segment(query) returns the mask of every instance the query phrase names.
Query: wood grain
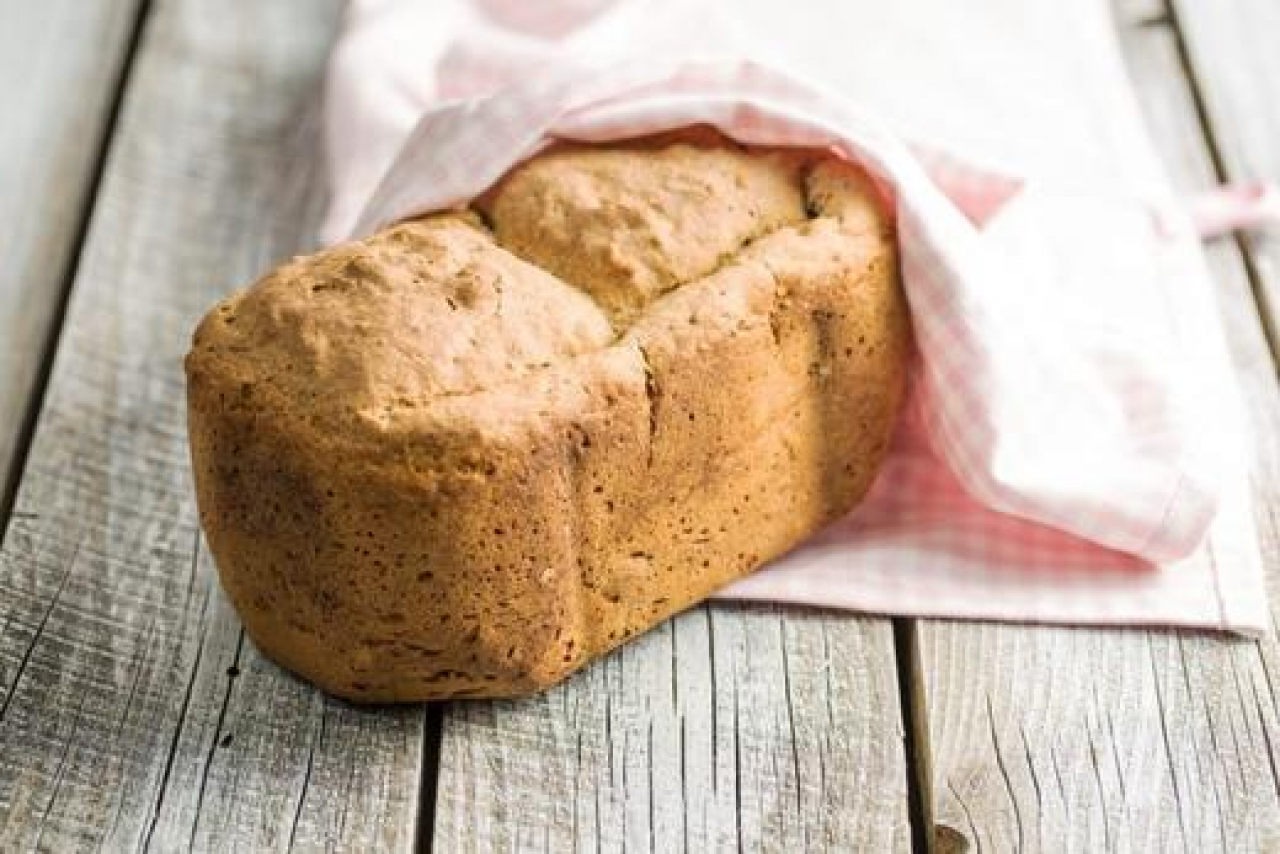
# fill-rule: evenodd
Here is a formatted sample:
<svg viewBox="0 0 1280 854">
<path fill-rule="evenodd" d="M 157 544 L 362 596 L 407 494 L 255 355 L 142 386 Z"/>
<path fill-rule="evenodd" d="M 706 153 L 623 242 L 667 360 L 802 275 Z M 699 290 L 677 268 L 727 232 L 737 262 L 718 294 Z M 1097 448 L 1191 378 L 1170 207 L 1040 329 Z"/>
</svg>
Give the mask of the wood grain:
<svg viewBox="0 0 1280 854">
<path fill-rule="evenodd" d="M 74 286 L 62 338 L 0 562 L 0 850 L 130 849 L 231 851 L 265 849 L 408 850 L 413 846 L 424 720 L 422 709 L 360 710 L 334 702 L 263 661 L 245 638 L 218 587 L 198 533 L 188 469 L 181 360 L 197 317 L 219 296 L 298 248 L 316 211 L 317 84 L 338 12 L 338 0 L 173 0 L 155 5 L 144 31 Z"/>
<path fill-rule="evenodd" d="M 78 275 L 63 338 L 0 564 L 0 850 L 89 848 L 405 850 L 412 847 L 425 722 L 422 709 L 358 710 L 329 700 L 260 659 L 219 593 L 196 529 L 186 459 L 179 362 L 193 320 L 220 293 L 298 247 L 315 212 L 315 84 L 337 0 L 170 0 L 149 22 Z M 676 618 L 554 691 L 524 702 L 455 704 L 446 715 L 437 803 L 436 850 L 907 849 L 908 841 L 901 723 L 889 623 L 819 612 L 712 604 Z M 930 804 L 940 849 L 1268 851 L 1280 847 L 1279 713 L 1271 675 L 1280 671 L 1278 645 L 1176 633 L 1067 630 L 920 622 L 913 659 L 931 760 Z M 1182 186 L 1202 185 L 1214 177 L 1170 27 L 1157 4 L 1121 2 L 1125 50 L 1152 130 Z M 1226 168 L 1235 175 L 1274 174 L 1275 133 L 1225 136 L 1223 116 L 1244 127 L 1251 120 L 1230 104 L 1266 101 L 1203 70 L 1246 48 L 1256 69 L 1274 60 L 1251 46 L 1267 31 L 1242 0 L 1205 24 L 1190 2 L 1177 7 Z M 1261 508 L 1280 502 L 1280 396 L 1238 248 L 1229 241 L 1210 248 L 1222 314 L 1257 435 L 1255 486 Z M 1072 117 L 1109 100 L 1090 85 L 1109 57 L 1069 56 L 1075 26 L 1091 26 L 1081 4 L 1059 4 L 1061 42 L 1043 50 L 1082 84 Z M 1280 558 L 1280 529 L 1272 515 L 1259 520 L 1270 567 Z M 1251 245 L 1257 281 L 1270 282 L 1270 245 Z M 1127 128 L 1086 124 L 1069 132 L 1123 139 Z"/>
<path fill-rule="evenodd" d="M 1280 788 L 1274 744 L 1280 743 L 1273 675 L 1280 666 L 1275 639 L 1255 643 L 1212 635 L 1142 631 L 1080 630 L 922 622 L 917 625 L 917 664 L 931 749 L 932 802 L 938 850 L 1113 851 L 1264 851 L 1280 846 Z M 1123 48 L 1150 128 L 1179 185 L 1189 189 L 1213 181 L 1213 172 L 1167 16 L 1152 2 L 1118 3 Z M 1280 499 L 1280 399 L 1271 362 L 1239 254 L 1229 242 L 1210 249 L 1218 303 L 1256 434 L 1254 485 L 1258 506 L 1269 510 L 1259 522 L 1269 566 L 1275 567 L 1280 531 L 1270 513 Z M 1088 87 L 1111 57 L 1092 52 L 1073 57 L 1054 50 L 1051 61 L 1089 63 L 1072 72 L 1081 87 L 1080 101 L 1106 105 L 1108 97 Z M 1074 23 L 1085 25 L 1085 4 L 1063 6 L 1062 40 L 1069 47 Z M 1126 135 L 1109 109 L 1096 117 L 1113 125 L 1098 132 Z M 1069 104 L 1063 109 L 1073 120 L 1079 113 Z"/>
<path fill-rule="evenodd" d="M 702 606 L 666 623 L 543 696 L 518 702 L 458 704 L 446 714 L 438 786 L 435 846 L 440 851 L 904 851 L 910 848 L 902 735 L 889 622 L 814 611 L 714 604 Z"/>
<path fill-rule="evenodd" d="M 43 0 L 37 3 L 6 3 L 0 28 L 0 88 L 4 93 L 4 117 L 0 124 L 0 281 L 0 514 L 4 514 L 5 486 L 9 482 L 30 408 L 36 401 L 48 340 L 54 331 L 95 178 L 99 156 L 122 77 L 141 4 L 140 0 L 84 3 L 80 0 Z"/>
<path fill-rule="evenodd" d="M 1272 0 L 1222 0 L 1212 3 L 1169 0 L 1186 48 L 1186 56 L 1210 126 L 1210 135 L 1223 177 L 1235 181 L 1264 179 L 1280 183 L 1280 36 L 1280 5 Z M 1274 227 L 1269 231 L 1240 236 L 1250 264 L 1250 272 L 1266 323 L 1273 352 L 1280 352 L 1280 229 Z"/>
</svg>

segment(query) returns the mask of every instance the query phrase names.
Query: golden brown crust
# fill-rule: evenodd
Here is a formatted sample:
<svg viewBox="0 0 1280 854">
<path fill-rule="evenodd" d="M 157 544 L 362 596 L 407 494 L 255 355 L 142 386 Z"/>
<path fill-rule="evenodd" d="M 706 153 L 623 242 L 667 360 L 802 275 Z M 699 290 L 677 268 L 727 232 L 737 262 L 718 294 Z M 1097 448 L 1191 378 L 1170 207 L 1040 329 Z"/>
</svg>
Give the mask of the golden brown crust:
<svg viewBox="0 0 1280 854">
<path fill-rule="evenodd" d="M 523 164 L 476 205 L 490 226 L 471 215 L 430 216 L 289 264 L 214 309 L 202 322 L 187 360 L 191 441 L 201 518 L 227 591 L 264 653 L 342 697 L 370 701 L 518 695 L 553 684 L 593 658 L 775 557 L 853 506 L 871 484 L 901 402 L 909 334 L 890 227 L 871 186 L 857 169 L 814 153 L 748 151 L 701 131 L 656 143 L 562 149 Z"/>
<path fill-rule="evenodd" d="M 793 155 L 748 153 L 681 143 L 640 153 L 626 148 L 573 150 L 545 154 L 512 173 L 485 206 L 499 244 L 591 295 L 620 327 L 628 326 L 654 298 L 679 284 L 703 278 L 748 242 L 779 227 L 805 219 L 804 193 L 797 179 L 800 159 Z M 644 156 L 644 172 L 637 174 L 636 156 Z"/>
</svg>

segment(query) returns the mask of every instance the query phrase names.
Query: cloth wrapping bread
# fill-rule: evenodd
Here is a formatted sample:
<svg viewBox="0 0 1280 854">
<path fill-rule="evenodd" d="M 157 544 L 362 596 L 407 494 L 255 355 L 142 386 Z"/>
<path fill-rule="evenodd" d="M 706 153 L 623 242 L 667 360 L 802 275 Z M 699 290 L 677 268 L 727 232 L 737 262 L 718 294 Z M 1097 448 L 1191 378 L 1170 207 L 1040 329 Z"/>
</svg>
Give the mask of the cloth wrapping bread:
<svg viewBox="0 0 1280 854">
<path fill-rule="evenodd" d="M 858 501 L 886 450 L 902 390 L 907 334 L 895 272 L 898 253 L 918 351 L 909 403 L 880 480 L 859 510 L 768 569 L 737 582 L 728 595 L 894 609 L 857 565 L 904 573 L 931 547 L 962 565 L 965 545 L 988 538 L 976 560 L 1152 577 L 1197 558 L 1229 460 L 1193 441 L 1200 426 L 1159 329 L 1131 348 L 1085 323 L 1074 329 L 1018 291 L 1018 270 L 993 252 L 972 226 L 998 212 L 1020 183 L 905 146 L 878 123 L 830 93 L 760 63 L 651 53 L 643 63 L 616 62 L 606 47 L 638 27 L 633 4 L 591 4 L 551 24 L 502 3 L 439 4 L 430 76 L 420 76 L 393 110 L 384 97 L 409 54 L 386 48 L 426 37 L 421 5 L 357 1 L 331 70 L 330 137 L 336 191 L 326 234 L 365 238 L 287 265 L 206 318 L 188 361 L 193 452 L 202 520 L 229 593 L 263 651 L 337 694 L 364 700 L 510 695 L 551 684 L 618 643 L 796 545 Z M 568 34 L 585 44 L 576 63 L 523 74 Z M 1122 209 L 1124 227 L 1151 230 L 1149 211 Z M 440 20 L 458 22 L 474 41 L 440 39 Z M 1054 613 L 1002 613 L 998 607 L 980 615 L 1055 619 Z M 893 550 L 898 537 L 920 549 Z"/>
</svg>

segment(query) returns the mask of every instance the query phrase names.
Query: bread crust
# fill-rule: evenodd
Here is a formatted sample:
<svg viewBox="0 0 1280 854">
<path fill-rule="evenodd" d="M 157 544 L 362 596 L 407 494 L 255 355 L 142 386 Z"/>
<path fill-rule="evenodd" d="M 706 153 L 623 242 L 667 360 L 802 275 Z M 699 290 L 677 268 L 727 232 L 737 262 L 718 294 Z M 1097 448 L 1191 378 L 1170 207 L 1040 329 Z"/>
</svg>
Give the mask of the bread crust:
<svg viewBox="0 0 1280 854">
<path fill-rule="evenodd" d="M 200 517 L 224 585 L 252 638 L 266 655 L 340 697 L 377 702 L 522 695 L 554 684 L 598 656 L 781 554 L 852 508 L 867 491 L 888 445 L 903 394 L 910 335 L 889 217 L 871 184 L 858 169 L 818 152 L 748 150 L 700 129 L 687 135 L 605 146 L 561 148 L 519 166 L 467 213 L 431 215 L 290 263 L 214 308 L 200 324 L 187 360 L 189 427 Z"/>
</svg>

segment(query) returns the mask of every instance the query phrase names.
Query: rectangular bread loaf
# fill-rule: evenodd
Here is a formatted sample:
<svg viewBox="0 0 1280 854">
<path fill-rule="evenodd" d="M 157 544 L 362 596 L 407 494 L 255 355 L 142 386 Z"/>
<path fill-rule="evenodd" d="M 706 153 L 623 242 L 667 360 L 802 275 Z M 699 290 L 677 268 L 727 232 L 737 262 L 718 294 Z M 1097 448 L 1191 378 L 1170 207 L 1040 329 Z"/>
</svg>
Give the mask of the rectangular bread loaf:
<svg viewBox="0 0 1280 854">
<path fill-rule="evenodd" d="M 213 309 L 200 325 L 187 361 L 190 436 L 201 519 L 227 592 L 262 652 L 334 694 L 362 702 L 521 695 L 554 684 L 581 666 L 790 548 L 852 508 L 867 490 L 887 447 L 903 394 L 909 337 L 891 224 L 872 185 L 858 169 L 819 152 L 747 150 L 709 131 L 698 129 L 654 139 L 604 146 L 563 146 L 519 166 L 467 212 L 431 215 L 285 265 Z"/>
</svg>

